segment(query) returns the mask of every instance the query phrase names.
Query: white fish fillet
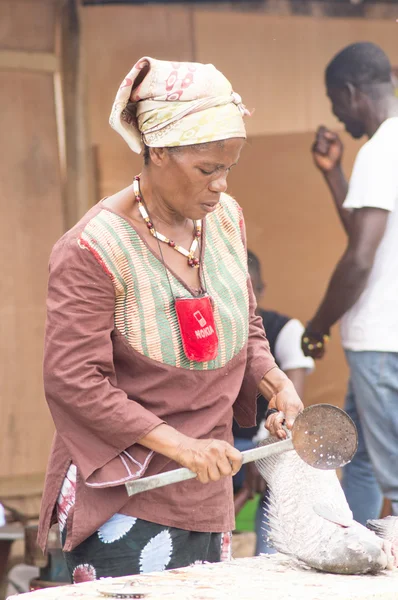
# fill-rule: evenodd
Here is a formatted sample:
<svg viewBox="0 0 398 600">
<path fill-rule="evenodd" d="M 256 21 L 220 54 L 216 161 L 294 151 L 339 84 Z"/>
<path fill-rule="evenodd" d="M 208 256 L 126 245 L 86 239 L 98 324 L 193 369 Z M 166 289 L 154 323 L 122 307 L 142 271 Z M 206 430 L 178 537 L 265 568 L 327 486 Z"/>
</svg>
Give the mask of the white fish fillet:
<svg viewBox="0 0 398 600">
<path fill-rule="evenodd" d="M 270 501 L 267 510 L 270 532 L 270 541 L 278 551 L 300 560 L 316 569 L 333 573 L 354 574 L 380 571 L 388 566 L 389 560 L 383 549 L 383 541 L 371 531 L 353 520 L 353 516 L 349 507 L 335 471 L 324 471 L 311 467 L 301 460 L 294 450 L 285 453 L 256 461 L 256 465 L 267 482 L 270 492 Z M 277 442 L 276 438 L 269 437 L 263 444 Z"/>
</svg>

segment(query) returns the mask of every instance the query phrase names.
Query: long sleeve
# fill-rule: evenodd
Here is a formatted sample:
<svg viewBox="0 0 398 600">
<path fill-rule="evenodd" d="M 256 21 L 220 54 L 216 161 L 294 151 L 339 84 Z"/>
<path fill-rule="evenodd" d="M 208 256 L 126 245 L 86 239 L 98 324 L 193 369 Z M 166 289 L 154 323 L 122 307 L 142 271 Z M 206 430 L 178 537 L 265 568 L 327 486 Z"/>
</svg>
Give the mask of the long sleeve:
<svg viewBox="0 0 398 600">
<path fill-rule="evenodd" d="M 249 328 L 247 348 L 247 359 L 246 368 L 240 391 L 234 407 L 234 416 L 241 427 L 249 427 L 256 424 L 256 401 L 258 393 L 258 385 L 263 377 L 268 371 L 277 366 L 274 358 L 271 353 L 268 341 L 266 337 L 261 317 L 255 314 L 256 306 L 256 301 L 252 287 L 250 276 L 248 275 L 247 282 L 249 302 Z M 246 248 L 246 235 L 244 221 L 242 216 L 241 224 L 242 238 L 243 242 Z"/>
<path fill-rule="evenodd" d="M 115 294 L 111 280 L 91 253 L 79 245 L 76 239 L 64 238 L 55 247 L 50 261 L 44 363 L 44 381 L 46 398 L 57 430 L 85 481 L 94 486 L 116 485 L 142 474 L 151 457 L 150 451 L 138 445 L 138 456 L 132 457 L 129 448 L 163 421 L 126 395 L 117 385 L 113 360 L 113 344 Z"/>
</svg>

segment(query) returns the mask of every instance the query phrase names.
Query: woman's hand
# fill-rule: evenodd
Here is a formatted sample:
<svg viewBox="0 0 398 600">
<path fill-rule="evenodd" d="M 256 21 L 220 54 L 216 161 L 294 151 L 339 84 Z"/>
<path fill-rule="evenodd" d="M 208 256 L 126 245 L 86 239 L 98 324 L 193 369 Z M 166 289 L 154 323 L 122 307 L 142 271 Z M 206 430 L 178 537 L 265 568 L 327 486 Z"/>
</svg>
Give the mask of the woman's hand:
<svg viewBox="0 0 398 600">
<path fill-rule="evenodd" d="M 293 383 L 273 396 L 269 403 L 269 409 L 275 408 L 280 412 L 272 414 L 268 417 L 265 425 L 271 434 L 281 439 L 285 439 L 287 436 L 286 432 L 283 427 L 284 424 L 288 429 L 292 428 L 295 418 L 304 408 L 303 404 L 298 395 L 293 385 Z"/>
<path fill-rule="evenodd" d="M 264 376 L 259 385 L 259 390 L 264 397 L 269 400 L 269 409 L 277 409 L 279 413 L 275 413 L 269 416 L 265 425 L 271 434 L 281 439 L 287 438 L 283 425 L 284 423 L 288 429 L 291 429 L 295 418 L 304 408 L 303 404 L 295 389 L 293 384 L 283 372 L 278 368 L 273 368 Z"/>
<path fill-rule="evenodd" d="M 221 477 L 232 476 L 238 472 L 242 464 L 242 454 L 227 442 L 211 439 L 197 439 L 186 436 L 164 423 L 156 427 L 138 442 L 142 445 L 165 456 L 196 473 L 198 479 L 202 484 L 211 481 L 218 481 Z"/>
<path fill-rule="evenodd" d="M 242 456 L 240 452 L 228 443 L 223 441 L 210 439 L 195 439 L 187 437 L 180 445 L 177 449 L 174 460 L 183 466 L 188 468 L 197 474 L 197 479 L 202 483 L 207 483 L 210 481 L 218 481 L 220 478 L 235 475 L 241 467 L 242 463 Z"/>
</svg>

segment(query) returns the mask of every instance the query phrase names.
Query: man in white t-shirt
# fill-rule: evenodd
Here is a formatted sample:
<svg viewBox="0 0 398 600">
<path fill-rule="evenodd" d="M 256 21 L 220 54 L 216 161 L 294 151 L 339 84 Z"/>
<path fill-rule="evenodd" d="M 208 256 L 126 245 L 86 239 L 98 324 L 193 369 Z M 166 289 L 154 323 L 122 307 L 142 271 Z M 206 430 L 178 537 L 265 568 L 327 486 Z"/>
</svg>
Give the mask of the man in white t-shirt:
<svg viewBox="0 0 398 600">
<path fill-rule="evenodd" d="M 383 495 L 392 501 L 393 513 L 398 515 L 398 99 L 395 95 L 389 59 L 379 47 L 367 42 L 349 45 L 335 56 L 326 69 L 327 93 L 331 101 L 333 112 L 355 139 L 367 136 L 368 140 L 358 153 L 349 185 L 344 175 L 341 165 L 343 146 L 338 136 L 324 127 L 319 128 L 313 148 L 314 162 L 322 173 L 333 197 L 336 208 L 348 238 L 347 247 L 332 276 L 325 296 L 303 335 L 302 344 L 304 353 L 315 358 L 322 358 L 331 326 L 341 318 L 342 341 L 350 369 L 350 379 L 345 408 L 357 425 L 359 437 L 358 451 L 353 460 L 344 470 L 343 487 L 356 520 L 362 522 L 379 516 Z"/>
</svg>

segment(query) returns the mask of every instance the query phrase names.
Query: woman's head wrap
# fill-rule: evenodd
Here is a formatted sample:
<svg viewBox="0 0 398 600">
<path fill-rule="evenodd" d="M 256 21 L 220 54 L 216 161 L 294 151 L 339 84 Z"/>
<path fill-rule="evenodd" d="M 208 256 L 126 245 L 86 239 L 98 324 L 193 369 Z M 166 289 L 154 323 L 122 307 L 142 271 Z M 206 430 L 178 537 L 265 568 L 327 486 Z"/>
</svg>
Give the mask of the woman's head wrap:
<svg viewBox="0 0 398 600">
<path fill-rule="evenodd" d="M 161 61 L 148 57 L 144 57 L 138 61 L 123 81 L 116 95 L 110 118 L 110 124 L 125 140 L 134 152 L 141 153 L 145 145 L 151 147 L 168 147 L 189 145 L 222 140 L 232 138 L 245 138 L 246 134 L 243 117 L 249 113 L 242 103 L 240 96 L 233 91 L 230 83 L 223 74 L 210 64 Z"/>
</svg>

